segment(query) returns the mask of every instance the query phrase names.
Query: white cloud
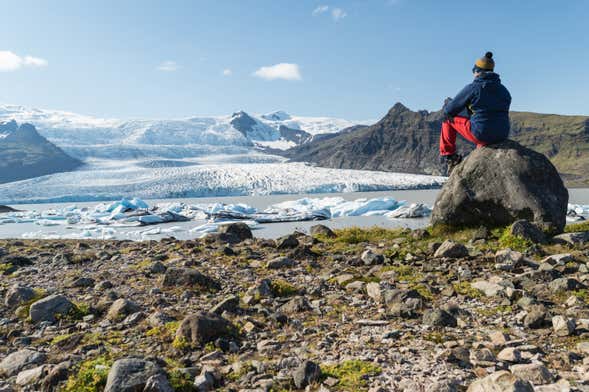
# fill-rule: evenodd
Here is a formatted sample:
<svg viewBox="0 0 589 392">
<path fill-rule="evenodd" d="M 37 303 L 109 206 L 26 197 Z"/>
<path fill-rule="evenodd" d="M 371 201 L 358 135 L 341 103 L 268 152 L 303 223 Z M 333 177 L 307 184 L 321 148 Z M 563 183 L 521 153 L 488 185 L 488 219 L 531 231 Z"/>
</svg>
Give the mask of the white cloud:
<svg viewBox="0 0 589 392">
<path fill-rule="evenodd" d="M 0 72 L 8 72 L 15 71 L 23 67 L 44 67 L 48 65 L 47 60 L 31 56 L 26 56 L 22 57 L 10 51 L 0 51 Z"/>
<path fill-rule="evenodd" d="M 164 62 L 160 64 L 157 68 L 157 70 L 165 72 L 172 72 L 176 71 L 181 67 L 174 61 L 164 61 Z"/>
<path fill-rule="evenodd" d="M 313 10 L 312 14 L 313 16 L 317 16 L 324 13 L 328 11 L 329 7 L 330 6 L 324 5 L 319 5 Z"/>
<path fill-rule="evenodd" d="M 265 66 L 260 68 L 254 72 L 254 76 L 267 80 L 275 80 L 279 79 L 286 80 L 301 80 L 302 78 L 298 64 L 286 63 L 280 63 L 275 65 L 269 66 Z"/>
<path fill-rule="evenodd" d="M 337 22 L 338 21 L 346 17 L 347 15 L 347 14 L 343 9 L 339 8 L 333 8 L 331 12 L 333 20 Z"/>
<path fill-rule="evenodd" d="M 232 74 L 232 70 L 228 68 L 226 69 L 224 69 L 222 73 L 225 76 L 231 76 Z"/>
</svg>

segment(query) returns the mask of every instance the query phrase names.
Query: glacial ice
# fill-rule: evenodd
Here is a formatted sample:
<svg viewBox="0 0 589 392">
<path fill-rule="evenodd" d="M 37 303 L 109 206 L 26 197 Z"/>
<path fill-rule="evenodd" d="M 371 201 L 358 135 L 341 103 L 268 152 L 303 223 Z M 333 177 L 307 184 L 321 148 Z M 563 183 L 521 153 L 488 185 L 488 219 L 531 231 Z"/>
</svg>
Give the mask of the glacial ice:
<svg viewBox="0 0 589 392">
<path fill-rule="evenodd" d="M 183 167 L 147 168 L 137 166 L 135 161 L 109 161 L 107 162 L 95 162 L 90 166 L 74 172 L 59 173 L 6 184 L 0 184 L 0 204 L 95 201 L 119 199 L 130 194 L 147 199 L 287 194 L 300 194 L 418 189 L 441 187 L 447 178 L 422 175 L 356 170 L 323 168 L 300 163 L 205 164 Z"/>
</svg>

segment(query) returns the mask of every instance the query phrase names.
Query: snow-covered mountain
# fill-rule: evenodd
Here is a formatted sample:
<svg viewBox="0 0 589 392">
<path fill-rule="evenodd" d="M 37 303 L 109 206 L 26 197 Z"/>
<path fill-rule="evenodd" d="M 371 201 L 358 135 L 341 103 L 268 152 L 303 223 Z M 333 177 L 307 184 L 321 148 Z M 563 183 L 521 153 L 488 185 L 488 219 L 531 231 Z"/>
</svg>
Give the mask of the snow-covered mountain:
<svg viewBox="0 0 589 392">
<path fill-rule="evenodd" d="M 81 159 L 110 157 L 120 159 L 134 158 L 143 156 L 156 157 L 159 150 L 163 156 L 180 158 L 196 156 L 201 156 L 209 150 L 213 155 L 220 150 L 227 154 L 232 147 L 240 154 L 246 149 L 265 147 L 284 149 L 303 143 L 309 139 L 306 135 L 312 135 L 337 132 L 354 124 L 350 121 L 325 117 L 296 117 L 280 111 L 258 116 L 239 111 L 231 115 L 212 117 L 191 117 L 184 119 L 172 119 L 154 120 L 148 119 L 126 120 L 96 118 L 63 111 L 32 109 L 16 105 L 0 105 L 0 122 L 15 120 L 20 123 L 33 123 L 42 135 L 70 154 Z"/>
</svg>

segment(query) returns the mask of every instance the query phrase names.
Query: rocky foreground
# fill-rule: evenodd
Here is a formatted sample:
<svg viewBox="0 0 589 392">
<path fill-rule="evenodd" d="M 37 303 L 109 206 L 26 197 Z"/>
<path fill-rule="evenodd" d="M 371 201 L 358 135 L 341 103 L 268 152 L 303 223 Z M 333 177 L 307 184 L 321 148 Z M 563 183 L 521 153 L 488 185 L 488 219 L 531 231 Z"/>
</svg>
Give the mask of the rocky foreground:
<svg viewBox="0 0 589 392">
<path fill-rule="evenodd" d="M 335 391 L 589 391 L 589 232 L 589 224 L 570 229 L 580 231 L 547 239 L 524 221 L 504 230 L 467 230 L 450 233 L 442 229 L 418 230 L 349 229 L 333 232 L 323 226 L 315 226 L 309 234 L 298 233 L 276 240 L 253 239 L 247 225 L 235 224 L 203 240 L 181 241 L 170 239 L 157 242 L 0 240 L 0 294 L 4 301 L 0 311 L 0 391 L 212 391 L 283 391 L 306 390 Z"/>
</svg>

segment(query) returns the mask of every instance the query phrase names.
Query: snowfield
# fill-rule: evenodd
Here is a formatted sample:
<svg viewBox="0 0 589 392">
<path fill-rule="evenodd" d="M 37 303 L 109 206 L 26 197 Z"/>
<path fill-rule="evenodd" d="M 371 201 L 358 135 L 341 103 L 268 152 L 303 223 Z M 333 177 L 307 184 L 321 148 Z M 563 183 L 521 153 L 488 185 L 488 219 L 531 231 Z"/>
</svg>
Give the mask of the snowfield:
<svg viewBox="0 0 589 392">
<path fill-rule="evenodd" d="M 434 188 L 441 186 L 446 179 L 442 177 L 354 170 L 345 170 L 313 167 L 302 163 L 248 163 L 198 164 L 180 167 L 175 161 L 174 167 L 166 167 L 160 162 L 154 167 L 142 164 L 143 161 L 96 161 L 81 170 L 45 176 L 27 180 L 0 185 L 0 204 L 86 201 L 115 200 L 132 195 L 146 199 L 201 197 L 282 194 L 322 193 Z"/>
</svg>

